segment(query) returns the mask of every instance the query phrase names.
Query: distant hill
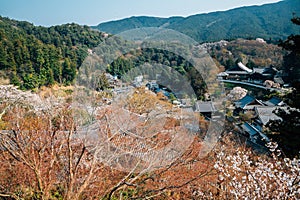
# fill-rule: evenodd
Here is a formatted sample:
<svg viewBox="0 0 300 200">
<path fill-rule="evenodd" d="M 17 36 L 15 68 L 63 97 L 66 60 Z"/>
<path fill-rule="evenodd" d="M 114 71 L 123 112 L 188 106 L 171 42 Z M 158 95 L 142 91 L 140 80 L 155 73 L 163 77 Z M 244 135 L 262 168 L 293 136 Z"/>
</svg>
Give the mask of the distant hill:
<svg viewBox="0 0 300 200">
<path fill-rule="evenodd" d="M 299 17 L 300 13 L 300 0 L 287 0 L 276 3 L 257 6 L 242 7 L 226 11 L 207 13 L 209 14 L 199 14 L 191 16 L 185 18 L 181 17 L 161 18 L 140 16 L 142 17 L 133 17 L 116 21 L 102 23 L 97 26 L 92 27 L 108 33 L 116 34 L 133 28 L 148 27 L 163 27 L 179 31 L 190 36 L 199 42 L 210 42 L 225 39 L 229 40 L 239 38 L 255 38 L 260 37 L 267 40 L 271 39 L 273 40 L 284 39 L 291 34 L 299 34 L 300 32 L 299 28 L 292 24 L 290 20 L 295 12 Z"/>
<path fill-rule="evenodd" d="M 144 16 L 136 17 L 135 16 L 117 21 L 113 21 L 102 23 L 97 26 L 95 26 L 91 27 L 97 29 L 101 30 L 105 30 L 105 32 L 113 34 L 119 33 L 124 31 L 136 28 L 145 27 L 167 27 L 171 24 L 175 23 L 185 18 L 181 17 L 176 17 L 166 18 L 152 17 Z"/>
</svg>

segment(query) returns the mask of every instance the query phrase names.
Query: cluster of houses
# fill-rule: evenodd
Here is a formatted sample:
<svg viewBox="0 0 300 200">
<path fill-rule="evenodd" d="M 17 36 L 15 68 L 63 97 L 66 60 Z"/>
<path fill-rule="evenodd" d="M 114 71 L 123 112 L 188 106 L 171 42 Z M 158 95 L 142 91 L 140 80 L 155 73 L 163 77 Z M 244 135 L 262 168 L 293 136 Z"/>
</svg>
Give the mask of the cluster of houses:
<svg viewBox="0 0 300 200">
<path fill-rule="evenodd" d="M 272 66 L 267 67 L 263 68 L 255 68 L 251 69 L 247 67 L 240 62 L 236 66 L 224 72 L 222 72 L 217 75 L 219 80 L 231 80 L 244 82 L 255 83 L 253 84 L 263 85 L 267 87 L 270 87 L 279 88 L 286 85 L 284 81 L 284 75 L 283 73 Z"/>
<path fill-rule="evenodd" d="M 175 94 L 169 89 L 165 87 L 161 86 L 155 81 L 151 81 L 147 83 L 146 86 L 148 89 L 156 93 L 162 93 L 166 98 L 170 99 L 172 95 L 174 98 L 175 96 Z M 174 99 L 173 104 L 177 104 L 178 101 L 175 101 Z"/>
<path fill-rule="evenodd" d="M 233 118 L 238 119 L 234 123 L 238 133 L 242 135 L 246 140 L 249 145 L 260 151 L 267 151 L 266 145 L 270 140 L 265 132 L 267 124 L 272 120 L 282 120 L 279 116 L 275 114 L 277 109 L 282 109 L 286 111 L 290 109 L 280 98 L 275 96 L 266 101 L 259 100 L 252 96 L 248 94 L 240 99 L 234 102 L 233 111 Z M 212 113 L 218 112 L 212 101 L 196 101 L 192 107 L 194 112 L 200 113 L 207 119 L 211 119 Z M 241 119 L 243 114 L 249 118 L 247 119 Z"/>
<path fill-rule="evenodd" d="M 266 134 L 264 132 L 266 125 L 272 120 L 283 120 L 279 116 L 275 114 L 277 109 L 282 109 L 287 111 L 289 109 L 284 102 L 280 98 L 275 96 L 270 99 L 266 101 L 259 100 L 252 96 L 248 94 L 239 100 L 234 103 L 235 109 L 234 107 L 233 115 L 237 117 L 241 117 L 241 115 L 245 115 L 249 114 L 247 119 L 241 120 L 241 122 L 236 124 L 236 126 L 243 135 L 253 144 L 260 146 L 264 148 L 266 144 L 270 141 Z"/>
<path fill-rule="evenodd" d="M 274 120 L 282 120 L 279 116 L 275 114 L 276 109 L 280 108 L 288 111 L 288 108 L 284 102 L 278 97 L 273 97 L 267 101 L 260 100 L 248 94 L 234 103 L 233 114 L 236 118 L 241 119 L 241 115 L 248 115 L 249 119 L 245 120 L 239 120 L 239 123 L 234 123 L 239 130 L 238 132 L 244 135 L 252 144 L 264 147 L 266 143 L 270 141 L 266 134 L 264 132 L 265 128 L 269 121 Z M 250 71 L 250 69 L 246 68 L 241 64 L 239 64 L 240 71 L 226 71 L 226 76 L 221 78 L 229 78 L 250 79 L 262 82 L 271 79 L 275 80 L 277 72 L 274 68 L 270 67 L 262 69 L 254 69 Z M 218 112 L 212 101 L 194 101 L 191 99 L 177 99 L 172 101 L 174 105 L 182 108 L 189 109 L 193 112 L 200 113 L 209 121 L 212 117 L 213 113 Z M 159 85 L 156 81 L 148 81 L 145 85 L 147 89 L 157 93 L 162 92 L 170 101 L 170 95 L 172 94 L 176 96 L 172 91 Z M 134 78 L 131 87 L 140 87 L 146 83 L 143 80 L 143 76 L 138 76 Z M 108 78 L 116 85 L 114 76 Z M 114 88 L 117 92 L 118 87 Z M 224 75 L 223 71 L 220 75 Z M 253 77 L 261 77 L 256 79 Z"/>
</svg>

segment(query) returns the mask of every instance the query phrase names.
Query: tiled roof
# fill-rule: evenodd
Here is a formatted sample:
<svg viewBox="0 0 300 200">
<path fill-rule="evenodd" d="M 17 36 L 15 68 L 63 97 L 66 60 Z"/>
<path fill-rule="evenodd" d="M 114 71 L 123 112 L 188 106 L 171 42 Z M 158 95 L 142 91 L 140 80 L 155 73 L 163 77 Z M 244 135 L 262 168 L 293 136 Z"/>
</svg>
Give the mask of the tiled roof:
<svg viewBox="0 0 300 200">
<path fill-rule="evenodd" d="M 281 102 L 282 104 L 282 100 L 280 98 L 276 97 L 272 97 L 271 99 L 265 102 L 264 103 L 269 106 L 276 106 L 280 104 Z"/>
<path fill-rule="evenodd" d="M 242 129 L 246 132 L 251 136 L 253 136 L 259 133 L 258 132 L 257 130 L 256 130 L 251 126 L 247 123 L 245 122 L 242 126 L 241 124 Z"/>
<path fill-rule="evenodd" d="M 267 142 L 269 142 L 269 138 L 264 134 L 261 132 L 254 126 L 253 125 L 246 122 L 245 123 L 241 125 L 241 127 L 245 132 L 249 134 L 249 139 L 256 144 L 263 145 Z"/>
<path fill-rule="evenodd" d="M 246 95 L 246 96 L 239 100 L 240 101 L 235 102 L 236 107 L 243 108 L 247 105 L 253 102 L 254 100 L 255 102 L 255 98 L 249 95 Z"/>
<path fill-rule="evenodd" d="M 216 110 L 212 102 L 210 100 L 209 102 L 197 101 L 195 104 L 195 112 L 206 113 L 211 112 L 215 112 Z"/>
<path fill-rule="evenodd" d="M 282 120 L 281 118 L 274 113 L 272 112 L 274 111 L 279 107 L 271 106 L 259 106 L 255 108 L 257 114 L 260 121 L 261 121 L 263 125 L 265 125 L 271 120 Z M 287 107 L 282 107 L 283 109 L 287 109 Z"/>
</svg>

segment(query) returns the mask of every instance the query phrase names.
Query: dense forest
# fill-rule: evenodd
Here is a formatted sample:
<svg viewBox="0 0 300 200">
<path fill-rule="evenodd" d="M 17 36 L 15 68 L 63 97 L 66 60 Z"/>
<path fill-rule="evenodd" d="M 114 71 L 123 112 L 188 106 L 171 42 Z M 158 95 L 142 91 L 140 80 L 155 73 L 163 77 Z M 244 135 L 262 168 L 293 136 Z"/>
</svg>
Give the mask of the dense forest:
<svg viewBox="0 0 300 200">
<path fill-rule="evenodd" d="M 73 83 L 76 76 L 77 71 L 88 54 L 88 49 L 92 49 L 100 44 L 104 38 L 104 34 L 98 31 L 92 30 L 87 26 L 82 26 L 75 24 L 67 24 L 48 28 L 34 25 L 27 22 L 22 22 L 5 18 L 1 18 L 0 25 L 0 75 L 4 78 L 9 79 L 11 84 L 18 86 L 24 90 L 30 90 L 44 86 L 50 86 L 56 83 L 61 84 L 68 85 Z M 188 73 L 198 97 L 205 92 L 205 86 L 199 73 L 197 73 L 190 63 L 174 53 L 152 49 L 141 49 L 128 54 L 120 57 L 108 66 L 106 71 L 114 75 L 122 76 L 130 70 L 147 62 L 163 64 L 172 68 L 177 71 L 182 75 Z M 171 78 L 180 82 L 180 77 L 176 77 L 174 73 Z M 171 76 L 170 71 L 163 70 L 165 75 Z"/>
<path fill-rule="evenodd" d="M 76 75 L 76 70 L 78 69 L 88 53 L 87 49 L 95 47 L 103 40 L 103 34 L 98 31 L 92 30 L 87 26 L 82 26 L 72 23 L 48 28 L 34 25 L 28 22 L 12 20 L 7 18 L 0 17 L 0 77 L 9 78 L 11 83 L 18 86 L 22 89 L 33 89 L 42 86 L 49 86 L 56 83 L 68 85 L 72 83 Z"/>
</svg>

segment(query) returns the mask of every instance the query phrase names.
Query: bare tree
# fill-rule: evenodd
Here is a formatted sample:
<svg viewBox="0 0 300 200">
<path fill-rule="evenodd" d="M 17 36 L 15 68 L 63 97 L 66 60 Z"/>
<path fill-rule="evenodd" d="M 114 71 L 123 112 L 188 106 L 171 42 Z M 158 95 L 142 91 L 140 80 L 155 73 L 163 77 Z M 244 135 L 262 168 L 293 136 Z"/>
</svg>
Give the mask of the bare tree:
<svg viewBox="0 0 300 200">
<path fill-rule="evenodd" d="M 94 121 L 82 120 L 85 124 L 79 124 L 75 115 L 84 112 L 75 108 L 68 104 L 61 104 L 50 111 L 42 109 L 38 110 L 29 105 L 24 104 L 17 101 L 12 102 L 9 107 L 3 106 L 6 110 L 2 117 L 6 127 L 0 133 L 0 174 L 2 178 L 0 182 L 0 197 L 15 199 L 23 198 L 28 199 L 32 198 L 41 199 L 92 199 L 101 197 L 105 199 L 119 198 L 127 194 L 131 198 L 154 198 L 169 197 L 179 195 L 183 198 L 191 195 L 193 189 L 207 178 L 214 176 L 212 169 L 212 162 L 207 158 L 199 159 L 198 154 L 201 148 L 201 142 L 196 134 L 191 134 L 190 126 L 194 125 L 194 116 L 178 117 L 181 111 L 172 107 L 168 102 L 153 97 L 151 101 L 147 101 L 147 94 L 141 93 L 142 97 L 138 95 L 125 100 L 128 104 L 124 106 L 113 104 L 108 106 L 104 105 L 96 108 Z M 140 109 L 140 104 L 145 104 L 144 110 Z M 149 102 L 148 108 L 145 102 Z"/>
</svg>

